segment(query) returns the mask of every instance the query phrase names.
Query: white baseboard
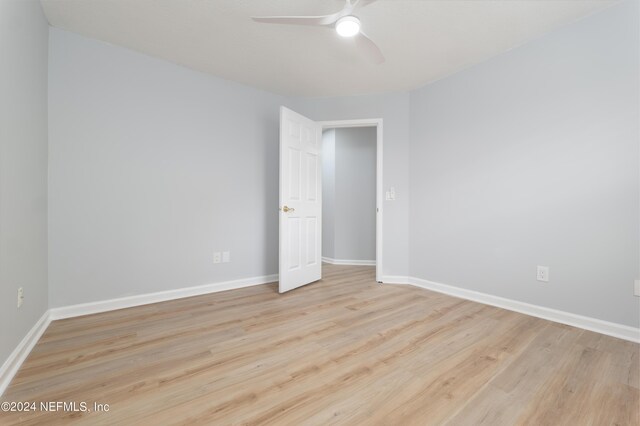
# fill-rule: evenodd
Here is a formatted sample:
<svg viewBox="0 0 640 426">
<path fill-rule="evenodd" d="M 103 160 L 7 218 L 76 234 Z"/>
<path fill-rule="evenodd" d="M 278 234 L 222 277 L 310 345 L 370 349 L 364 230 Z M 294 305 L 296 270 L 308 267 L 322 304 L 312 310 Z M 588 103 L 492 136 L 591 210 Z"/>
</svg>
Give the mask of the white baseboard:
<svg viewBox="0 0 640 426">
<path fill-rule="evenodd" d="M 104 312 L 160 302 L 194 296 L 270 283 L 278 281 L 278 274 L 269 275 L 228 281 L 197 286 L 138 295 L 87 303 L 79 304 L 50 309 L 51 320 L 56 320 Z"/>
<path fill-rule="evenodd" d="M 69 318 L 154 303 L 211 293 L 270 283 L 278 281 L 278 274 L 269 275 L 228 281 L 198 286 L 112 299 L 49 309 L 31 329 L 0 368 L 0 396 L 3 394 L 16 373 L 44 332 L 52 320 Z"/>
<path fill-rule="evenodd" d="M 33 348 L 49 325 L 51 318 L 47 310 L 29 331 L 3 364 L 0 368 L 0 396 L 4 393 L 13 378 Z"/>
<path fill-rule="evenodd" d="M 376 260 L 352 260 L 336 259 L 322 256 L 322 260 L 323 262 L 336 265 L 364 266 L 376 266 Z"/>
<path fill-rule="evenodd" d="M 382 283 L 387 284 L 409 284 L 409 279 L 411 279 L 407 276 L 383 276 L 382 279 Z"/>
<path fill-rule="evenodd" d="M 518 301 L 449 285 L 412 277 L 385 277 L 384 283 L 408 284 L 429 290 L 509 310 L 560 323 L 635 342 L 640 342 L 640 328 L 619 324 L 549 308 Z"/>
<path fill-rule="evenodd" d="M 0 368 L 0 396 L 2 395 L 24 361 L 52 320 L 74 317 L 188 297 L 270 283 L 278 281 L 278 275 L 274 274 L 211 284 L 94 302 L 50 309 L 38 320 Z M 383 276 L 383 283 L 392 284 L 407 284 L 449 295 L 561 323 L 635 342 L 640 342 L 640 329 L 620 324 L 605 321 L 526 303 L 439 283 L 413 277 L 401 276 Z"/>
</svg>

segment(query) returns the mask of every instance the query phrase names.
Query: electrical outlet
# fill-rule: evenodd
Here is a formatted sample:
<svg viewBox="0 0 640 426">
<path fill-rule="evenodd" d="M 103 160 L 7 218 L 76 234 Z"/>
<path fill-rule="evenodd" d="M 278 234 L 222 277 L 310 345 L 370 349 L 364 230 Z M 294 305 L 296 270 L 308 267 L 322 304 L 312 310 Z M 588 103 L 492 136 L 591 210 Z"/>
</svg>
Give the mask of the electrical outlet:
<svg viewBox="0 0 640 426">
<path fill-rule="evenodd" d="M 639 280 L 635 280 L 634 285 L 634 295 L 640 297 L 640 278 Z"/>
<path fill-rule="evenodd" d="M 20 308 L 23 304 L 24 298 L 24 294 L 23 289 L 21 286 L 17 291 L 17 307 Z"/>
<path fill-rule="evenodd" d="M 230 258 L 230 251 L 225 251 L 223 252 L 222 253 L 222 263 L 228 263 L 231 261 Z"/>
<path fill-rule="evenodd" d="M 221 263 L 221 253 L 219 252 L 214 252 L 213 257 L 213 262 L 214 264 L 218 264 Z"/>
<path fill-rule="evenodd" d="M 549 268 L 546 266 L 537 266 L 537 280 L 543 282 L 548 282 L 549 280 Z"/>
</svg>

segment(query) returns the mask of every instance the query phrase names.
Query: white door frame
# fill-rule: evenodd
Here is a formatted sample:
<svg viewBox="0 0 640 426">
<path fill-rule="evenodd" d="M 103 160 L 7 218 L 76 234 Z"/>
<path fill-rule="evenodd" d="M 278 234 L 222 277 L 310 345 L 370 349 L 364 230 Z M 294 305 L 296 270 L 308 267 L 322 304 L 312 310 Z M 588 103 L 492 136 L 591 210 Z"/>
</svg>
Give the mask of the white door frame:
<svg viewBox="0 0 640 426">
<path fill-rule="evenodd" d="M 383 185 L 383 119 L 378 118 L 376 119 L 364 119 L 321 121 L 316 122 L 321 125 L 323 130 L 339 128 L 370 127 L 376 127 L 376 223 L 376 281 L 382 283 L 383 247 L 383 202 L 384 198 Z"/>
</svg>

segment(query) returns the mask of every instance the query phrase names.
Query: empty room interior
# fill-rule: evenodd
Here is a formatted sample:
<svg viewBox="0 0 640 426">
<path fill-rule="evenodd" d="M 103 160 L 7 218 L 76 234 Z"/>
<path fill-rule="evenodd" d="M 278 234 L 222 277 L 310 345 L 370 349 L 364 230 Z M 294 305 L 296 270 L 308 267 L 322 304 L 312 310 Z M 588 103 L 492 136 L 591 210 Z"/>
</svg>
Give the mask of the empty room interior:
<svg viewBox="0 0 640 426">
<path fill-rule="evenodd" d="M 0 425 L 334 425 L 640 425 L 640 0 L 0 0 Z"/>
</svg>

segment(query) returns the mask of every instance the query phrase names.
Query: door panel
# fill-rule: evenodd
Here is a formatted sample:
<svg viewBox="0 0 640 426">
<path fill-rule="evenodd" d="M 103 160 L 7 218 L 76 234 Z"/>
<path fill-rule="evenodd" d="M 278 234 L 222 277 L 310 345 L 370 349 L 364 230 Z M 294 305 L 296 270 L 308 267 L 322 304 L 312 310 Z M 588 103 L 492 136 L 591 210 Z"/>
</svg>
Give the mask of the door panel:
<svg viewBox="0 0 640 426">
<path fill-rule="evenodd" d="M 321 279 L 321 267 L 322 183 L 320 159 L 321 149 L 322 127 L 311 120 L 286 108 L 280 107 L 280 225 L 279 234 L 280 240 L 279 291 L 284 292 Z"/>
<path fill-rule="evenodd" d="M 307 153 L 307 162 L 306 166 L 307 174 L 307 183 L 306 200 L 309 202 L 316 202 L 317 200 L 319 186 L 320 182 L 318 182 L 318 170 L 319 166 L 318 161 L 318 155 L 312 154 Z"/>
<path fill-rule="evenodd" d="M 307 253 L 306 262 L 307 266 L 315 265 L 318 257 L 316 252 L 317 236 L 317 218 L 313 217 L 308 217 L 306 221 L 306 229 L 307 233 L 306 238 L 307 242 L 306 255 Z"/>
<path fill-rule="evenodd" d="M 300 180 L 301 170 L 301 150 L 288 147 L 289 176 L 288 183 L 289 190 L 288 197 L 290 201 L 296 201 L 300 200 L 301 196 L 301 184 Z"/>
</svg>

